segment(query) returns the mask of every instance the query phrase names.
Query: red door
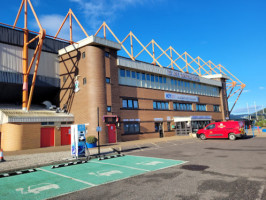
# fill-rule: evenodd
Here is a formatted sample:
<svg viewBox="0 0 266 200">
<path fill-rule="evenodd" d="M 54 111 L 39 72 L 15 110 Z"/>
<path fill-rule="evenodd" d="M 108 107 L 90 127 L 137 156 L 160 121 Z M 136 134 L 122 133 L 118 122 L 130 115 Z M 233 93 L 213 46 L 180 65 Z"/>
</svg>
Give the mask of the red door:
<svg viewBox="0 0 266 200">
<path fill-rule="evenodd" d="M 116 143 L 117 141 L 116 131 L 116 127 L 115 124 L 108 124 L 108 133 L 109 143 Z"/>
<path fill-rule="evenodd" d="M 69 145 L 71 144 L 71 140 L 70 127 L 61 127 L 61 145 Z"/>
<path fill-rule="evenodd" d="M 41 147 L 47 147 L 54 146 L 54 128 L 41 128 Z"/>
</svg>

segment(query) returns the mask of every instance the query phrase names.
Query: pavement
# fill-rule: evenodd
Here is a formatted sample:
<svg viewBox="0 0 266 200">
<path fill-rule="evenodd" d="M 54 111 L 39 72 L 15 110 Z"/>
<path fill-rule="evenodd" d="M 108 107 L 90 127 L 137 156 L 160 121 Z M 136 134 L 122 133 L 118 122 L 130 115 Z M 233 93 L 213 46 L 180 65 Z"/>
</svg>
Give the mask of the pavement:
<svg viewBox="0 0 266 200">
<path fill-rule="evenodd" d="M 27 169 L 62 163 L 73 161 L 70 151 L 70 144 L 65 146 L 61 146 L 42 148 L 25 150 L 6 152 L 4 152 L 4 156 L 5 162 L 0 162 L 0 173 L 3 173 Z M 115 153 L 113 149 L 126 153 L 131 151 L 144 149 L 148 148 L 157 147 L 159 143 L 163 143 L 168 142 L 179 140 L 196 140 L 198 139 L 188 135 L 180 136 L 176 136 L 160 138 L 155 138 L 139 140 L 132 141 L 120 142 L 116 144 L 109 145 L 105 145 L 101 147 L 101 153 L 107 154 L 108 153 Z M 266 133 L 256 130 L 255 129 L 254 134 L 257 137 L 266 137 Z M 91 156 L 97 156 L 98 152 L 97 146 L 96 148 L 89 149 Z M 250 129 L 247 135 L 254 135 Z"/>
</svg>

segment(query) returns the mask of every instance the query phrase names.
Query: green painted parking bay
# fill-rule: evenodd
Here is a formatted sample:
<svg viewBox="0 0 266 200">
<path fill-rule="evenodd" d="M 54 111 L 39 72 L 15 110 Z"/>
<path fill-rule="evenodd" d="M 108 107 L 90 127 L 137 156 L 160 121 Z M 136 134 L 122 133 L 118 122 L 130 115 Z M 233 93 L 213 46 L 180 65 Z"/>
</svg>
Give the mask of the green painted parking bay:
<svg viewBox="0 0 266 200">
<path fill-rule="evenodd" d="M 51 169 L 51 166 L 38 168 L 36 172 L 8 177 L 0 179 L 0 191 L 1 199 L 45 199 L 84 189 L 119 180 L 161 169 L 178 165 L 185 163 L 185 161 L 136 156 L 126 156 L 99 161 L 96 159 L 91 160 L 87 163 L 59 168 Z"/>
</svg>

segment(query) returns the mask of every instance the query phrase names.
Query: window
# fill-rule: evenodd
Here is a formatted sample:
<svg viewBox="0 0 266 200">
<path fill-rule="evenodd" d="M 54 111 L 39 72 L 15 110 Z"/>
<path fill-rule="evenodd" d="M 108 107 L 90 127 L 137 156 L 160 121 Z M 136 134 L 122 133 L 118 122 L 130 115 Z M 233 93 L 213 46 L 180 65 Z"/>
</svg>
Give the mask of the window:
<svg viewBox="0 0 266 200">
<path fill-rule="evenodd" d="M 130 77 L 130 71 L 128 70 L 126 70 L 126 77 Z"/>
<path fill-rule="evenodd" d="M 174 83 L 174 79 L 171 79 L 171 84 L 173 87 Z"/>
<path fill-rule="evenodd" d="M 110 53 L 109 52 L 105 52 L 105 57 L 111 58 L 110 57 Z"/>
<path fill-rule="evenodd" d="M 133 101 L 132 100 L 128 100 L 128 104 L 127 104 L 129 109 L 132 109 L 133 107 Z"/>
<path fill-rule="evenodd" d="M 163 83 L 166 83 L 166 77 L 163 77 Z"/>
<path fill-rule="evenodd" d="M 142 80 L 146 80 L 145 75 L 145 73 L 142 73 Z"/>
<path fill-rule="evenodd" d="M 133 109 L 138 109 L 138 100 L 134 99 L 123 99 L 122 102 L 122 108 Z"/>
<path fill-rule="evenodd" d="M 138 100 L 133 100 L 133 107 L 134 109 L 138 109 Z"/>
<path fill-rule="evenodd" d="M 54 122 L 41 122 L 42 127 L 43 126 L 47 125 L 45 126 L 50 126 L 54 125 Z"/>
<path fill-rule="evenodd" d="M 85 57 L 85 52 L 82 52 L 82 59 L 86 58 Z"/>
<path fill-rule="evenodd" d="M 140 131 L 140 124 L 138 123 L 124 123 L 124 134 L 137 133 L 141 132 Z"/>
<path fill-rule="evenodd" d="M 220 110 L 220 106 L 218 105 L 213 105 L 213 111 L 215 112 L 219 112 Z"/>
<path fill-rule="evenodd" d="M 175 103 L 174 101 L 173 106 L 174 110 L 190 111 L 192 111 L 192 104 L 186 103 L 188 104 L 184 103 Z"/>
<path fill-rule="evenodd" d="M 162 83 L 163 81 L 162 82 L 162 78 L 163 77 L 159 76 L 159 82 Z"/>
<path fill-rule="evenodd" d="M 110 78 L 106 77 L 106 83 L 109 84 L 110 84 Z"/>
<path fill-rule="evenodd" d="M 120 75 L 121 77 L 125 77 L 125 70 L 124 69 L 120 69 Z"/>
<path fill-rule="evenodd" d="M 139 72 L 135 73 L 137 74 L 137 79 L 140 79 L 140 73 Z"/>
<path fill-rule="evenodd" d="M 159 80 L 158 76 L 155 76 L 155 82 L 158 82 Z"/>
<path fill-rule="evenodd" d="M 131 77 L 134 78 L 136 78 L 136 72 L 134 71 L 131 72 Z"/>
<path fill-rule="evenodd" d="M 153 104 L 153 108 L 156 110 L 169 110 L 169 103 L 168 102 L 154 101 Z"/>
<path fill-rule="evenodd" d="M 63 77 L 63 82 L 65 83 L 67 79 L 65 75 Z"/>
<path fill-rule="evenodd" d="M 150 75 L 148 74 L 146 74 L 146 80 L 149 81 L 150 81 Z"/>
<path fill-rule="evenodd" d="M 86 83 L 86 78 L 83 78 L 83 84 L 84 86 L 87 82 Z"/>
<path fill-rule="evenodd" d="M 151 82 L 154 82 L 154 75 L 151 75 Z"/>
<path fill-rule="evenodd" d="M 207 130 L 214 129 L 215 128 L 215 124 L 212 124 L 206 127 Z"/>
<path fill-rule="evenodd" d="M 196 107 L 196 111 L 206 111 L 206 105 L 204 104 L 197 104 Z"/>
<path fill-rule="evenodd" d="M 170 133 L 171 129 L 171 123 L 169 122 L 167 122 L 167 131 L 169 131 Z"/>
<path fill-rule="evenodd" d="M 107 106 L 107 112 L 111 112 L 111 106 Z"/>
</svg>

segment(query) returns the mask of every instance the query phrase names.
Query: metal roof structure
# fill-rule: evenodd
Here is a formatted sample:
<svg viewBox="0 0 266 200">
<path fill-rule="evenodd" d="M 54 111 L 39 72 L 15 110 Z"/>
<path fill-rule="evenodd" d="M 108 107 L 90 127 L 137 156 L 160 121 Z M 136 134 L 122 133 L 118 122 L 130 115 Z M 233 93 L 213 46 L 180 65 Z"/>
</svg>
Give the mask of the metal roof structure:
<svg viewBox="0 0 266 200">
<path fill-rule="evenodd" d="M 213 75 L 220 75 L 221 78 L 227 79 L 227 97 L 228 99 L 236 95 L 236 99 L 229 113 L 231 113 L 246 85 L 242 82 L 228 70 L 220 64 L 215 64 L 211 61 L 205 61 L 199 57 L 194 58 L 186 52 L 180 54 L 171 46 L 164 50 L 152 39 L 146 46 L 130 31 L 128 35 L 123 39 L 119 40 L 117 36 L 113 32 L 104 21 L 100 27 L 95 34 L 96 37 L 102 29 L 104 38 L 106 39 L 106 32 L 108 31 L 115 40 L 120 44 L 122 48 L 130 58 L 134 61 L 143 53 L 146 52 L 153 60 L 151 64 L 157 65 L 160 67 L 164 67 L 178 70 L 184 73 L 188 73 L 195 74 L 201 77 L 207 77 L 205 78 L 216 77 Z M 168 59 L 169 63 L 167 66 L 163 66 L 160 62 L 163 56 Z M 136 53 L 134 48 L 134 43 L 143 48 Z M 125 44 L 129 39 L 130 45 L 130 49 L 126 48 Z"/>
<path fill-rule="evenodd" d="M 56 111 L 44 110 L 37 110 L 25 112 L 23 110 L 19 109 L 1 109 L 0 112 L 0 124 L 11 123 L 28 123 L 47 122 L 73 122 L 75 117 L 71 114 L 63 113 L 56 113 Z"/>
</svg>

